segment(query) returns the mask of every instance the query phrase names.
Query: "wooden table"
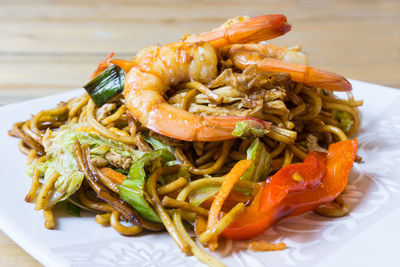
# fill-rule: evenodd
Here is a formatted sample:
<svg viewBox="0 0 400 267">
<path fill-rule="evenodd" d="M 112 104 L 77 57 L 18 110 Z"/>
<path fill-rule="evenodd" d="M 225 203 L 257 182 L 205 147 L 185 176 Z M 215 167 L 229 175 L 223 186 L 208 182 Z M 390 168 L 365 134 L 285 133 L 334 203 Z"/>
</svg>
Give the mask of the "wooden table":
<svg viewBox="0 0 400 267">
<path fill-rule="evenodd" d="M 330 1 L 326 0 L 254 1 L 233 0 L 215 1 L 179 1 L 145 0 L 138 1 L 120 0 L 110 1 L 68 0 L 52 1 L 38 0 L 26 1 L 2 0 L 0 4 L 0 105 L 56 93 L 80 87 L 85 84 L 96 65 L 111 51 L 115 51 L 118 58 L 128 58 L 136 51 L 147 45 L 170 42 L 178 39 L 185 34 L 206 31 L 218 25 L 228 18 L 245 14 L 252 16 L 264 14 L 284 13 L 293 27 L 289 34 L 271 42 L 291 46 L 299 44 L 309 56 L 311 65 L 343 74 L 347 77 L 385 85 L 400 88 L 400 2 L 396 0 L 375 1 L 347 0 Z M 39 266 L 41 265 L 21 249 L 0 231 L 0 266 Z"/>
</svg>

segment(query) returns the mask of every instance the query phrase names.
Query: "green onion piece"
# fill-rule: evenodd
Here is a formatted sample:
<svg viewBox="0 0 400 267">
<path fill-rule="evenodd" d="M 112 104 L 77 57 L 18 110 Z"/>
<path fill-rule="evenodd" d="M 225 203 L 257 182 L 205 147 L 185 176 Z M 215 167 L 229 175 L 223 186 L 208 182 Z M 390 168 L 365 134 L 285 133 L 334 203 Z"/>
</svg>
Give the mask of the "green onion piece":
<svg viewBox="0 0 400 267">
<path fill-rule="evenodd" d="M 125 76 L 124 70 L 115 65 L 112 65 L 86 84 L 83 86 L 95 104 L 99 107 L 106 103 L 115 96 L 122 92 L 123 88 L 124 88 Z"/>
</svg>

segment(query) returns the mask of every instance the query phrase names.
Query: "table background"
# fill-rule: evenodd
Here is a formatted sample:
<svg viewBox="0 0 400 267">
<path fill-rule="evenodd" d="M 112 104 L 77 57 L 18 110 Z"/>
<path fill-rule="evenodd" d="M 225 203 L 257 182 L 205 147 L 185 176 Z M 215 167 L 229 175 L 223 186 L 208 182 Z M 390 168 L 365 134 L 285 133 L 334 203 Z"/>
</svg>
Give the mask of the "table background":
<svg viewBox="0 0 400 267">
<path fill-rule="evenodd" d="M 88 78 L 99 61 L 113 50 L 119 58 L 130 58 L 134 52 L 147 45 L 171 42 L 178 39 L 185 34 L 206 31 L 218 25 L 228 18 L 246 14 L 250 16 L 278 13 L 285 14 L 292 25 L 292 32 L 271 42 L 289 46 L 300 45 L 309 56 L 311 65 L 339 73 L 350 78 L 400 88 L 400 0 L 334 0 L 246 1 L 241 0 L 207 1 L 194 0 L 186 1 L 164 1 L 144 0 L 140 1 L 118 0 L 100 0 L 96 1 L 82 0 L 36 0 L 28 1 L 0 0 L 0 105 L 6 104 L 78 88 L 87 82 Z M 0 266 L 41 266 L 37 262 L 0 231 Z"/>
</svg>

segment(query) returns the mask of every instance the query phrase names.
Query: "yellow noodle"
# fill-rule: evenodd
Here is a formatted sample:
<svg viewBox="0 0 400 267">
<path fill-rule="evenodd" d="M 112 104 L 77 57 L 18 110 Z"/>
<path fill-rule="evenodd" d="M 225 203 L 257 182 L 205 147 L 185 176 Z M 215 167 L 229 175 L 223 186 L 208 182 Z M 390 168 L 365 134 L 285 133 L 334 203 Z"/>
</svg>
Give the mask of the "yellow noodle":
<svg viewBox="0 0 400 267">
<path fill-rule="evenodd" d="M 77 99 L 79 99 L 79 102 L 71 108 L 70 107 L 69 113 L 69 117 L 73 117 L 77 115 L 87 103 L 89 100 L 89 95 L 86 93 Z"/>
<path fill-rule="evenodd" d="M 209 142 L 205 144 L 204 147 L 204 151 L 208 151 L 218 147 L 220 146 L 222 142 Z"/>
<path fill-rule="evenodd" d="M 208 151 L 201 156 L 196 159 L 195 162 L 195 163 L 197 166 L 202 165 L 204 164 L 212 158 L 214 154 L 217 150 L 217 148 L 216 148 L 212 150 L 210 150 Z"/>
<path fill-rule="evenodd" d="M 286 128 L 290 130 L 292 130 L 295 126 L 296 125 L 292 122 L 288 120 L 283 120 L 283 123 Z"/>
<path fill-rule="evenodd" d="M 225 266 L 219 261 L 210 255 L 199 248 L 189 235 L 186 230 L 182 223 L 181 210 L 177 209 L 174 213 L 173 218 L 175 224 L 178 230 L 182 237 L 189 245 L 193 254 L 197 258 L 201 261 L 210 266 Z M 223 178 L 203 178 L 190 183 L 178 194 L 177 200 L 185 201 L 190 192 L 205 185 L 221 185 L 223 181 Z M 246 181 L 238 181 L 237 185 L 243 185 Z M 249 182 L 251 184 L 255 184 L 250 182 Z M 245 183 L 247 185 L 249 183 Z"/>
<path fill-rule="evenodd" d="M 68 110 L 68 106 L 64 103 L 60 104 L 60 105 L 53 109 L 45 110 L 40 112 L 32 118 L 30 125 L 31 130 L 42 138 L 43 134 L 38 128 L 39 122 L 40 122 L 42 118 L 40 117 L 45 116 L 51 117 L 58 116 L 65 114 Z"/>
<path fill-rule="evenodd" d="M 238 150 L 240 152 L 246 152 L 252 141 L 253 140 L 247 139 L 243 139 L 241 143 Z"/>
<path fill-rule="evenodd" d="M 105 213 L 103 214 L 97 214 L 95 217 L 95 222 L 99 224 L 104 226 L 108 226 L 110 223 L 111 213 Z"/>
<path fill-rule="evenodd" d="M 196 219 L 196 213 L 192 212 L 182 211 L 181 212 L 182 219 L 191 224 L 194 224 Z M 172 217 L 174 213 L 174 210 L 172 209 L 166 209 L 166 211 L 170 217 Z"/>
<path fill-rule="evenodd" d="M 126 112 L 126 108 L 125 105 L 121 105 L 116 112 L 109 116 L 103 119 L 101 122 L 104 125 L 111 124 L 109 123 L 114 122 L 121 118 L 122 115 Z"/>
<path fill-rule="evenodd" d="M 28 156 L 26 162 L 27 165 L 30 165 L 36 157 L 37 155 L 37 151 L 33 149 L 28 153 Z"/>
<path fill-rule="evenodd" d="M 320 115 L 318 118 L 324 122 L 326 124 L 331 124 L 331 125 L 339 127 L 340 125 L 340 123 L 336 120 L 330 117 Z"/>
<path fill-rule="evenodd" d="M 130 137 L 130 134 L 125 131 L 119 129 L 115 127 L 110 127 L 109 130 L 120 136 L 123 136 Z"/>
<path fill-rule="evenodd" d="M 54 219 L 53 213 L 52 210 L 48 209 L 44 209 L 43 213 L 44 215 L 45 221 L 44 225 L 46 229 L 50 229 L 48 230 L 54 229 L 55 224 Z"/>
<path fill-rule="evenodd" d="M 340 141 L 344 141 L 347 140 L 347 137 L 345 133 L 339 128 L 335 126 L 329 125 L 324 125 L 322 126 L 309 126 L 307 129 L 312 132 L 329 132 L 335 135 L 339 138 Z"/>
<path fill-rule="evenodd" d="M 44 209 L 48 198 L 48 195 L 50 191 L 53 187 L 55 183 L 58 179 L 60 175 L 58 172 L 54 172 L 42 186 L 37 199 L 35 209 L 38 210 Z"/>
<path fill-rule="evenodd" d="M 18 148 L 19 148 L 21 152 L 27 155 L 30 153 L 31 149 L 27 148 L 25 145 L 24 141 L 21 140 L 18 144 Z"/>
<path fill-rule="evenodd" d="M 204 146 L 205 142 L 201 142 L 195 141 L 191 144 L 193 144 L 193 149 L 194 147 L 197 156 L 202 156 L 204 153 Z"/>
<path fill-rule="evenodd" d="M 223 97 L 214 92 L 207 87 L 200 83 L 195 81 L 191 82 L 189 82 L 181 84 L 179 87 L 180 88 L 196 89 L 198 91 L 209 97 L 207 98 L 217 103 L 218 104 L 222 103 L 223 99 Z"/>
<path fill-rule="evenodd" d="M 358 107 L 363 105 L 363 101 L 361 100 L 359 100 L 355 101 L 354 99 L 346 100 L 341 99 L 332 97 L 330 96 L 326 96 L 322 94 L 320 96 L 324 102 L 331 102 L 343 104 L 348 105 L 351 107 Z"/>
<path fill-rule="evenodd" d="M 81 123 L 86 121 L 87 113 L 87 104 L 82 110 L 82 111 L 79 116 L 78 122 Z"/>
<path fill-rule="evenodd" d="M 274 158 L 278 156 L 286 147 L 286 144 L 282 143 L 280 143 L 271 153 L 271 157 Z"/>
<path fill-rule="evenodd" d="M 22 130 L 28 135 L 35 141 L 38 143 L 41 143 L 42 138 L 43 134 L 40 135 L 34 132 L 30 129 L 31 121 L 29 120 L 22 125 Z"/>
<path fill-rule="evenodd" d="M 307 155 L 306 153 L 305 153 L 295 145 L 289 145 L 289 147 L 293 152 L 294 155 L 298 158 L 302 160 L 304 160 Z"/>
<path fill-rule="evenodd" d="M 299 94 L 302 90 L 304 86 L 304 84 L 302 83 L 296 83 L 296 86 L 294 90 L 295 94 Z"/>
<path fill-rule="evenodd" d="M 349 202 L 345 199 L 343 195 L 339 195 L 335 200 L 329 203 L 322 205 L 321 205 L 314 210 L 314 212 L 320 215 L 327 217 L 331 217 L 335 218 L 338 217 L 342 217 L 348 214 L 350 210 L 350 206 Z"/>
<path fill-rule="evenodd" d="M 130 236 L 136 235 L 136 234 L 141 232 L 143 229 L 140 227 L 135 225 L 130 227 L 122 225 L 119 220 L 120 220 L 120 214 L 118 211 L 114 210 L 111 214 L 110 221 L 111 226 L 121 234 L 123 235 Z"/>
<path fill-rule="evenodd" d="M 176 147 L 175 152 L 178 159 L 179 160 L 184 163 L 189 165 L 189 170 L 191 173 L 200 175 L 209 174 L 213 173 L 219 170 L 224 164 L 231 148 L 235 140 L 229 140 L 223 142 L 222 150 L 221 154 L 217 160 L 213 165 L 209 167 L 204 169 L 196 168 L 193 165 L 187 158 L 180 147 Z"/>
<path fill-rule="evenodd" d="M 200 243 L 204 244 L 221 234 L 240 214 L 244 211 L 245 207 L 244 203 L 238 203 L 219 221 L 200 235 L 199 238 Z"/>
<path fill-rule="evenodd" d="M 284 156 L 284 160 L 282 166 L 283 167 L 287 166 L 287 165 L 291 164 L 293 157 L 293 153 L 291 149 L 286 148 L 285 151 Z"/>
<path fill-rule="evenodd" d="M 246 159 L 247 156 L 246 153 L 244 153 L 237 151 L 231 150 L 229 154 L 229 157 L 233 159 L 238 161 L 241 160 Z"/>
<path fill-rule="evenodd" d="M 206 163 L 198 167 L 199 170 L 206 169 L 207 169 L 214 165 L 214 163 L 213 162 L 209 162 L 207 163 Z"/>
<path fill-rule="evenodd" d="M 100 181 L 101 182 L 108 188 L 114 192 L 118 194 L 119 194 L 119 189 L 117 184 L 105 175 L 104 175 L 102 171 L 97 169 L 95 166 L 94 168 L 97 172 L 98 177 Z"/>
<path fill-rule="evenodd" d="M 196 213 L 204 216 L 208 216 L 208 210 L 204 208 L 197 206 L 195 206 L 185 201 L 181 201 L 174 199 L 171 198 L 167 196 L 165 196 L 161 202 L 164 207 L 173 208 L 180 208 L 187 211 Z"/>
<path fill-rule="evenodd" d="M 271 126 L 268 133 L 266 133 L 266 137 L 267 136 L 272 139 L 273 139 L 282 143 L 289 144 L 293 144 L 295 141 L 297 136 L 297 132 L 285 129 L 272 125 Z"/>
<path fill-rule="evenodd" d="M 278 158 L 274 158 L 272 161 L 271 168 L 272 171 L 280 170 L 278 169 L 282 168 L 283 163 L 284 159 L 285 158 L 281 158 L 282 157 Z"/>
<path fill-rule="evenodd" d="M 346 112 L 352 116 L 353 118 L 353 122 L 354 122 L 351 128 L 348 132 L 349 136 L 350 136 L 354 135 L 359 128 L 360 124 L 359 115 L 358 110 L 355 109 L 349 106 L 344 104 L 336 103 L 324 102 L 323 104 L 323 108 L 329 109 L 342 111 Z"/>
<path fill-rule="evenodd" d="M 140 133 L 137 133 L 135 136 L 136 144 L 139 150 L 141 151 L 148 152 L 152 150 L 152 149 L 148 143 L 146 143 L 143 137 Z"/>
<path fill-rule="evenodd" d="M 105 212 L 111 212 L 115 209 L 112 206 L 106 203 L 102 202 L 98 202 L 90 200 L 86 195 L 82 187 L 78 190 L 78 197 L 81 203 L 87 207 L 94 210 L 97 210 Z"/>
<path fill-rule="evenodd" d="M 40 163 L 44 162 L 46 158 L 46 156 L 42 156 L 42 157 L 38 159 L 36 163 L 34 164 L 33 168 L 32 181 L 30 190 L 26 196 L 25 199 L 25 201 L 30 202 L 34 200 L 36 196 L 39 186 L 39 180 L 40 172 L 37 168 L 37 164 Z"/>
<path fill-rule="evenodd" d="M 190 104 L 194 98 L 199 92 L 197 90 L 193 89 L 187 92 L 182 100 L 181 105 L 180 103 L 180 108 L 184 110 L 188 110 Z"/>
<path fill-rule="evenodd" d="M 303 103 L 290 110 L 290 112 L 292 116 L 296 116 L 302 113 L 306 110 L 306 105 L 307 104 Z"/>
<path fill-rule="evenodd" d="M 161 175 L 175 172 L 178 170 L 176 165 L 168 168 L 160 168 L 153 172 L 148 179 L 146 185 L 147 191 L 151 198 L 151 200 L 157 213 L 160 217 L 165 227 L 178 246 L 182 252 L 186 252 L 189 250 L 189 246 L 181 236 L 176 228 L 175 224 L 174 224 L 169 216 L 161 204 L 157 193 L 156 186 L 157 181 Z"/>
<path fill-rule="evenodd" d="M 271 122 L 275 124 L 276 125 L 280 125 L 282 124 L 281 120 L 277 117 L 271 114 L 268 114 L 263 112 L 260 116 L 259 118 L 263 120 Z"/>
<path fill-rule="evenodd" d="M 314 90 L 304 87 L 302 90 L 302 92 L 308 96 L 311 99 L 312 103 L 313 104 L 308 103 L 311 107 L 309 112 L 303 115 L 299 115 L 295 116 L 295 119 L 298 120 L 308 120 L 317 117 L 322 107 L 322 102 L 320 97 L 319 94 L 314 91 Z"/>
<path fill-rule="evenodd" d="M 133 137 L 129 136 L 121 136 L 116 134 L 108 129 L 102 125 L 95 119 L 94 114 L 95 105 L 93 101 L 90 99 L 88 103 L 86 111 L 87 121 L 90 125 L 91 126 L 99 132 L 99 134 L 107 138 L 111 139 L 130 145 L 135 145 L 136 143 L 135 139 Z"/>
<path fill-rule="evenodd" d="M 177 209 L 174 213 L 173 218 L 175 224 L 178 230 L 183 238 L 190 246 L 193 254 L 201 261 L 211 266 L 224 266 L 223 264 L 210 255 L 201 250 L 191 238 L 188 234 L 185 228 L 182 223 L 181 210 Z M 206 186 L 221 186 L 225 178 L 202 178 L 204 179 L 199 179 L 188 184 L 179 194 L 176 199 L 183 201 L 187 198 L 190 193 L 199 188 Z M 236 184 L 236 186 L 244 187 L 255 190 L 254 189 L 259 187 L 258 183 L 248 182 L 250 181 L 239 180 Z"/>
<path fill-rule="evenodd" d="M 209 266 L 218 267 L 225 267 L 225 265 L 221 262 L 207 253 L 200 249 L 192 239 L 187 232 L 182 222 L 181 212 L 179 208 L 174 212 L 173 217 L 173 219 L 178 231 L 182 236 L 182 237 L 187 243 L 190 247 L 191 251 L 195 257 L 201 261 Z"/>
<path fill-rule="evenodd" d="M 79 117 L 75 117 L 77 116 L 73 117 L 70 117 L 69 122 L 69 124 L 73 124 L 78 123 Z"/>
<path fill-rule="evenodd" d="M 175 191 L 180 188 L 186 186 L 188 182 L 187 179 L 183 178 L 184 177 L 179 177 L 179 178 L 172 182 L 158 188 L 157 191 L 158 195 L 165 195 Z"/>
</svg>

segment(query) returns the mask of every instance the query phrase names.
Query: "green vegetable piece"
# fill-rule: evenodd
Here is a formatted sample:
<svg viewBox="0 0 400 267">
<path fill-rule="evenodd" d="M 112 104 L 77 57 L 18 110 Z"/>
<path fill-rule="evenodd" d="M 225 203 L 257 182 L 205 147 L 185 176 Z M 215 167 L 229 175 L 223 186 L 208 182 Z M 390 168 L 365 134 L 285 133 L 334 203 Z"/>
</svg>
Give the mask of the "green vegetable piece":
<svg viewBox="0 0 400 267">
<path fill-rule="evenodd" d="M 240 179 L 256 182 L 266 179 L 270 172 L 271 172 L 271 168 L 272 158 L 270 154 L 266 149 L 264 144 L 257 138 L 252 143 L 249 147 L 247 151 L 247 159 L 254 160 L 253 164 L 250 167 L 243 175 Z"/>
<path fill-rule="evenodd" d="M 72 203 L 67 199 L 56 203 L 55 208 L 58 209 L 65 211 L 70 215 L 77 217 L 81 217 L 80 212 L 80 208 L 76 205 Z"/>
<path fill-rule="evenodd" d="M 155 211 L 151 207 L 149 203 L 145 200 L 144 195 L 144 185 L 147 177 L 146 174 L 145 166 L 152 171 L 161 166 L 161 161 L 167 161 L 174 160 L 175 158 L 172 153 L 164 149 L 152 151 L 145 154 L 131 166 L 127 179 L 124 180 L 123 184 L 118 186 L 120 193 L 120 198 L 125 201 L 138 211 L 141 216 L 146 219 L 153 222 L 161 223 L 161 220 Z"/>
<path fill-rule="evenodd" d="M 90 81 L 87 84 L 83 86 L 88 93 L 95 104 L 99 107 L 106 103 L 115 96 L 122 92 L 124 87 L 125 79 L 125 75 L 124 70 L 119 67 L 115 65 L 112 65 Z"/>
<path fill-rule="evenodd" d="M 144 199 L 143 194 L 143 188 L 139 186 L 141 186 L 141 182 L 133 180 L 125 179 L 122 185 L 118 186 L 120 194 L 120 198 L 125 201 L 130 205 L 135 208 L 136 211 L 144 218 L 150 221 L 158 223 L 163 223 L 159 217 L 156 212 L 152 209 L 148 202 Z"/>
<path fill-rule="evenodd" d="M 76 217 L 81 217 L 80 212 L 80 208 L 72 203 L 68 201 L 67 204 L 66 209 L 68 214 L 69 214 Z"/>
<path fill-rule="evenodd" d="M 174 153 L 174 149 L 173 147 L 162 142 L 152 137 L 147 135 L 143 135 L 144 140 L 152 146 L 154 150 L 165 149 L 171 152 L 172 153 Z"/>
<path fill-rule="evenodd" d="M 349 131 L 354 123 L 352 116 L 348 113 L 344 111 L 336 111 L 336 116 L 339 120 L 340 124 L 340 128 L 344 131 L 346 132 Z"/>
<path fill-rule="evenodd" d="M 207 186 L 198 189 L 192 192 L 189 196 L 189 202 L 193 205 L 198 206 L 205 201 L 210 197 L 218 193 L 220 189 L 220 186 Z M 242 193 L 248 196 L 251 196 L 253 192 L 251 189 L 237 186 L 235 186 L 233 191 L 237 191 Z"/>
<path fill-rule="evenodd" d="M 220 186 L 206 186 L 208 187 L 203 187 L 198 189 L 190 194 L 189 197 L 189 202 L 193 205 L 198 206 L 210 197 L 216 194 L 220 190 Z"/>
<path fill-rule="evenodd" d="M 240 137 L 245 139 L 249 137 L 253 137 L 256 138 L 264 136 L 268 131 L 268 130 L 264 128 L 260 128 L 258 124 L 255 126 L 253 121 L 247 120 L 249 121 L 245 121 L 237 122 L 234 130 L 232 133 L 233 136 Z"/>
<path fill-rule="evenodd" d="M 51 191 L 52 197 L 48 205 L 52 206 L 59 202 L 69 198 L 79 189 L 84 178 L 84 174 L 80 170 L 76 162 L 74 151 L 74 142 L 76 139 L 82 144 L 88 144 L 90 148 L 90 153 L 92 157 L 104 157 L 106 153 L 110 150 L 122 155 L 129 155 L 134 161 L 142 157 L 144 153 L 122 143 L 102 137 L 96 134 L 78 130 L 88 126 L 84 123 L 79 124 L 73 124 L 62 126 L 60 130 L 54 131 L 49 131 L 42 142 L 47 153 L 46 161 L 42 163 L 37 163 L 37 168 L 40 172 L 44 173 L 43 177 L 43 181 L 47 181 L 57 171 L 60 175 Z M 32 166 L 28 168 L 27 174 L 32 175 Z"/>
</svg>

